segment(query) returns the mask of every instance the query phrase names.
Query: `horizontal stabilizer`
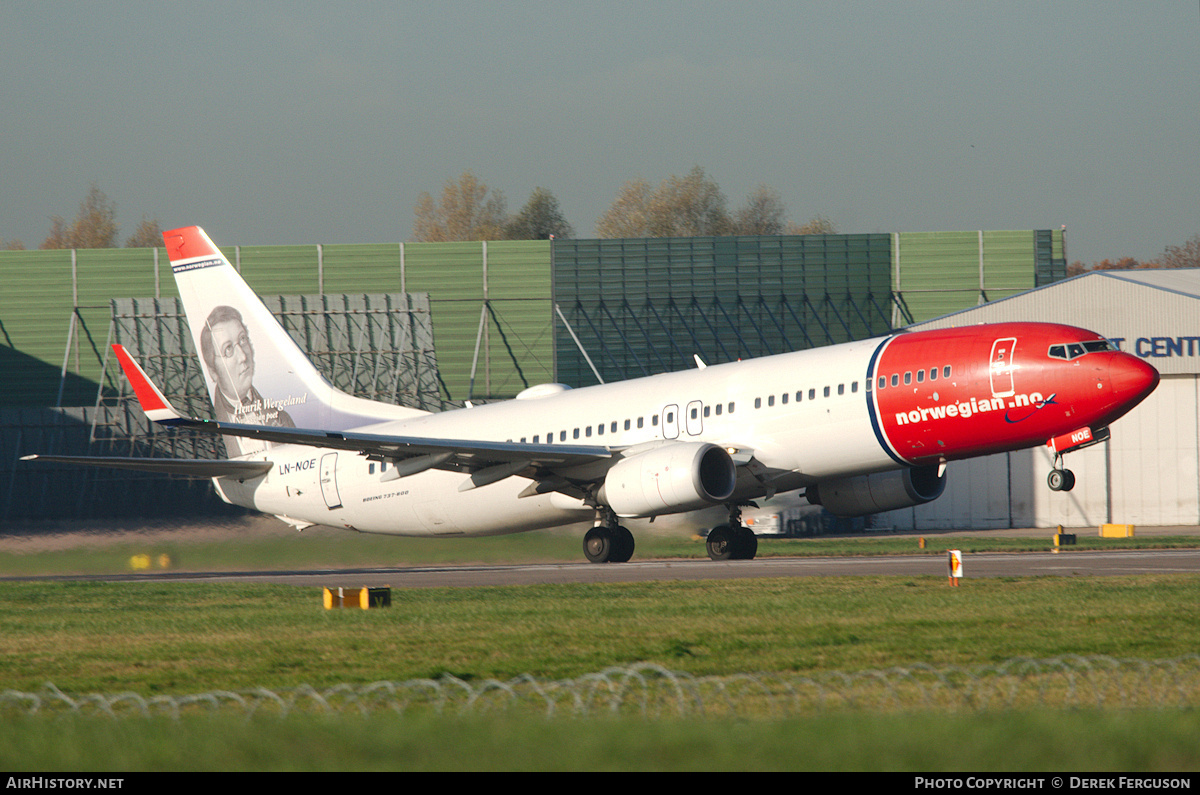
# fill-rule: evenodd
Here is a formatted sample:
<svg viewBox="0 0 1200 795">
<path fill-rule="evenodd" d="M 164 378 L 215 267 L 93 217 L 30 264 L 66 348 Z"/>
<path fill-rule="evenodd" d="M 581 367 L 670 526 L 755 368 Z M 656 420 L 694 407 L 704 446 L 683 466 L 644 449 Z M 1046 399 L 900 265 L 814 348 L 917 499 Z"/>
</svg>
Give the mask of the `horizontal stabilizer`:
<svg viewBox="0 0 1200 795">
<path fill-rule="evenodd" d="M 172 421 L 180 418 L 180 416 L 129 353 L 125 347 L 115 343 L 112 348 L 126 377 L 129 381 L 144 412 L 151 421 L 168 424 Z"/>
<path fill-rule="evenodd" d="M 25 461 L 42 461 L 170 474 L 197 477 L 233 477 L 248 479 L 262 475 L 272 469 L 273 463 L 268 461 L 215 460 L 195 459 L 167 459 L 120 457 L 66 456 L 48 455 L 29 455 L 21 458 Z"/>
</svg>

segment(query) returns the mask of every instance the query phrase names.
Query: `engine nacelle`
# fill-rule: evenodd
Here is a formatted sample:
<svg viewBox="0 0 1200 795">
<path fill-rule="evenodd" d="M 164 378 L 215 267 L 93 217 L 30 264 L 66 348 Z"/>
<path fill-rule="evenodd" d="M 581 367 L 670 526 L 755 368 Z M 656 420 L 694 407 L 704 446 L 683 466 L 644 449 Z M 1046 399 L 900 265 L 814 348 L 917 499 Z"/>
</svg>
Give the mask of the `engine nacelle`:
<svg viewBox="0 0 1200 795">
<path fill-rule="evenodd" d="M 822 506 L 831 513 L 844 517 L 860 516 L 924 504 L 940 497 L 945 490 L 946 478 L 944 470 L 939 476 L 939 466 L 933 465 L 825 481 L 808 487 L 806 492 L 809 502 Z"/>
<path fill-rule="evenodd" d="M 670 443 L 622 460 L 608 471 L 598 497 L 620 517 L 641 517 L 694 510 L 722 502 L 732 495 L 736 482 L 736 468 L 730 456 L 724 449 L 710 443 Z"/>
</svg>

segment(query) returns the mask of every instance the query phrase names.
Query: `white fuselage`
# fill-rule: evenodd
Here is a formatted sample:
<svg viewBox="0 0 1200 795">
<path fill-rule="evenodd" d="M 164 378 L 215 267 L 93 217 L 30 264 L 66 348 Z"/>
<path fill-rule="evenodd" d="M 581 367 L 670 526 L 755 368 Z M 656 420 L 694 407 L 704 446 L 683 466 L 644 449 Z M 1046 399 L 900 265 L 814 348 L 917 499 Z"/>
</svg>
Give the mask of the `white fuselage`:
<svg viewBox="0 0 1200 795">
<path fill-rule="evenodd" d="M 882 342 L 875 339 L 609 384 L 375 424 L 356 430 L 408 437 L 580 445 L 621 448 L 674 440 L 706 442 L 751 453 L 760 464 L 776 473 L 772 491 L 797 489 L 821 479 L 898 467 L 877 440 L 868 417 L 866 382 L 870 359 Z M 302 522 L 399 535 L 496 535 L 589 520 L 594 510 L 578 499 L 557 493 L 517 498 L 532 482 L 519 476 L 465 491 L 458 490 L 468 476 L 460 472 L 432 470 L 401 478 L 389 478 L 385 465 L 354 453 L 295 445 L 278 445 L 248 458 L 274 462 L 271 472 L 253 480 L 216 479 L 218 487 L 227 501 Z M 742 476 L 735 497 L 747 500 L 766 493 L 760 482 Z"/>
</svg>

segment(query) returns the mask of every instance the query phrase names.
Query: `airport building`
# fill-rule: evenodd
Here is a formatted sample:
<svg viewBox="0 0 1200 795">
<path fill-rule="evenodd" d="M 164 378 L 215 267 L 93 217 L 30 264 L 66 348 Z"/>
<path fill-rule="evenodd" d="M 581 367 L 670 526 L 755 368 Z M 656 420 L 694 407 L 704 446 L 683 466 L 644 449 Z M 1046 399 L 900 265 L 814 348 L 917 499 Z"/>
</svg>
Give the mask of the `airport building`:
<svg viewBox="0 0 1200 795">
<path fill-rule="evenodd" d="M 1162 373 L 1159 386 L 1145 401 L 1112 425 L 1110 440 L 1066 455 L 1063 463 L 1076 474 L 1076 485 L 1071 492 L 1052 492 L 1045 484 L 1054 456 L 1044 447 L 949 464 L 946 493 L 930 504 L 873 517 L 873 526 L 902 529 L 1095 527 L 1107 523 L 1157 526 L 1200 525 L 1200 270 L 1164 270 L 1097 271 L 911 326 L 915 330 L 1010 321 L 1052 321 L 1087 328 L 1112 339 L 1121 349 L 1144 359 Z M 1019 368 L 1021 351 L 1014 353 Z"/>
</svg>

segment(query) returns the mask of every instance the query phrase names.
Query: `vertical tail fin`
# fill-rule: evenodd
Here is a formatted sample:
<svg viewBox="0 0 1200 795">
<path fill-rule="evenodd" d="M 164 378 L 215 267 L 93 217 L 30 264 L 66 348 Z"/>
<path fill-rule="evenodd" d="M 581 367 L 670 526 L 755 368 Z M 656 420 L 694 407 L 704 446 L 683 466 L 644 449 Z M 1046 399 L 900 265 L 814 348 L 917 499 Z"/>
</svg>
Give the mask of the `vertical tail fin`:
<svg viewBox="0 0 1200 795">
<path fill-rule="evenodd" d="M 356 398 L 336 390 L 322 376 L 201 228 L 193 226 L 162 233 L 217 419 L 237 423 L 342 430 L 391 419 L 409 418 L 426 412 Z M 262 450 L 262 442 L 226 437 L 226 442 L 243 454 Z"/>
</svg>

